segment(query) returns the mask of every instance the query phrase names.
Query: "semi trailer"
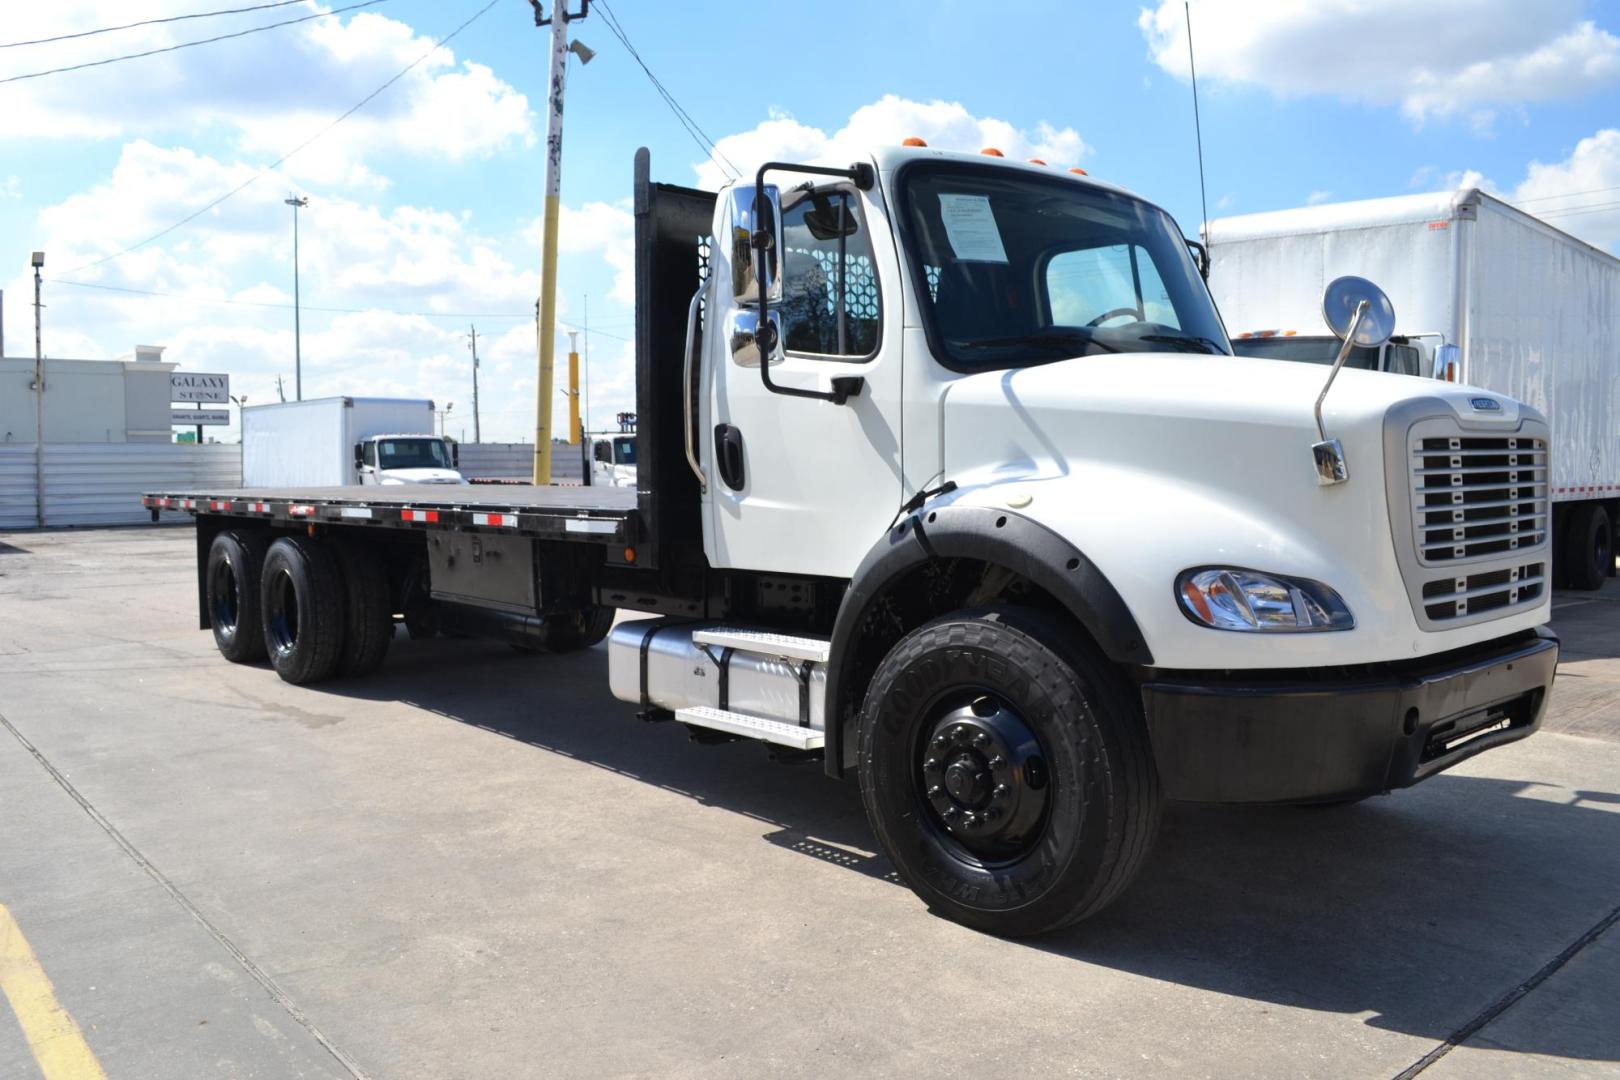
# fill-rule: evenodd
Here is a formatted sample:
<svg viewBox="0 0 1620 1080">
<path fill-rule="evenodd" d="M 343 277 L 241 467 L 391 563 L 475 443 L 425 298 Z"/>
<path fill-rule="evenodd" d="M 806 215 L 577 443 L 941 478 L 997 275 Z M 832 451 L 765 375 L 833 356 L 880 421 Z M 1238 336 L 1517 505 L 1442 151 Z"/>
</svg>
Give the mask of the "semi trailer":
<svg viewBox="0 0 1620 1080">
<path fill-rule="evenodd" d="M 269 663 L 292 684 L 376 671 L 400 618 L 416 633 L 451 630 L 562 652 L 606 642 L 610 689 L 648 720 L 683 723 L 698 741 L 756 739 L 781 760 L 818 759 L 829 776 L 857 780 L 874 834 L 902 878 L 935 911 L 997 935 L 1035 935 L 1086 917 L 1116 899 L 1144 864 L 1165 800 L 1337 804 L 1406 787 L 1537 729 L 1553 678 L 1558 642 L 1548 631 L 1547 423 L 1533 408 L 1468 387 L 1235 357 L 1184 235 L 1165 211 L 1113 185 L 1036 164 L 904 146 L 841 168 L 773 163 L 717 194 L 652 182 L 645 149 L 634 162 L 638 486 L 229 490 L 147 493 L 146 506 L 195 513 L 199 618 L 229 661 Z M 1392 320 L 1374 287 L 1334 292 L 1335 334 L 1373 349 Z"/>
<path fill-rule="evenodd" d="M 1476 188 L 1228 217 L 1210 222 L 1207 232 L 1213 295 L 1241 354 L 1331 363 L 1339 342 L 1321 335 L 1318 302 L 1326 282 L 1345 273 L 1373 278 L 1387 289 L 1401 318 L 1394 341 L 1349 361 L 1384 371 L 1471 384 L 1530 404 L 1549 418 L 1553 442 L 1551 491 L 1555 584 L 1595 590 L 1615 571 L 1615 535 L 1620 513 L 1620 259 Z"/>
</svg>

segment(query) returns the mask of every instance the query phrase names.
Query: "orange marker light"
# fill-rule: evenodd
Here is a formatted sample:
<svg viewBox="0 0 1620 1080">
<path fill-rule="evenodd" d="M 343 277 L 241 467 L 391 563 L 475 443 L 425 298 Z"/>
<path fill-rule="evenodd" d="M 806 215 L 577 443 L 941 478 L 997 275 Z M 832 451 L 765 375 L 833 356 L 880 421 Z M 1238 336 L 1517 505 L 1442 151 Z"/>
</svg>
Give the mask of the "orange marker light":
<svg viewBox="0 0 1620 1080">
<path fill-rule="evenodd" d="M 624 561 L 628 563 L 634 563 L 636 560 L 636 549 L 632 546 L 628 546 L 623 550 Z"/>
<path fill-rule="evenodd" d="M 1085 176 L 1090 175 L 1082 168 L 1074 167 L 1068 170 L 1070 173 Z"/>
<path fill-rule="evenodd" d="M 926 147 L 928 144 L 922 139 L 918 137 L 913 136 L 905 138 L 902 142 L 902 146 L 913 147 Z"/>
<path fill-rule="evenodd" d="M 1037 165 L 1046 166 L 1047 162 L 1041 159 L 1035 158 L 1028 159 L 1028 163 Z"/>
<path fill-rule="evenodd" d="M 981 149 L 980 154 L 990 156 L 1001 158 L 1005 155 L 998 149 L 991 147 Z"/>
</svg>

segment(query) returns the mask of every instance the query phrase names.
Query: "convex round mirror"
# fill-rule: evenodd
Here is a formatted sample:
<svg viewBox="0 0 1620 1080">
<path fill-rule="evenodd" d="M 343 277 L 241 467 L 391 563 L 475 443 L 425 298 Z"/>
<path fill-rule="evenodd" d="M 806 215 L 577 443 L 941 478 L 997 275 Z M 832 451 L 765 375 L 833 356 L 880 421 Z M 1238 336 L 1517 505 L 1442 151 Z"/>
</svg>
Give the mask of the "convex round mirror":
<svg viewBox="0 0 1620 1080">
<path fill-rule="evenodd" d="M 1391 301 L 1379 287 L 1366 279 L 1355 276 L 1344 276 L 1333 280 L 1325 289 L 1323 301 L 1323 316 L 1331 331 L 1342 340 L 1351 332 L 1357 309 L 1363 300 L 1367 302 L 1367 307 L 1358 325 L 1354 327 L 1353 345 L 1366 348 L 1379 348 L 1387 342 L 1394 332 L 1395 315 Z"/>
</svg>

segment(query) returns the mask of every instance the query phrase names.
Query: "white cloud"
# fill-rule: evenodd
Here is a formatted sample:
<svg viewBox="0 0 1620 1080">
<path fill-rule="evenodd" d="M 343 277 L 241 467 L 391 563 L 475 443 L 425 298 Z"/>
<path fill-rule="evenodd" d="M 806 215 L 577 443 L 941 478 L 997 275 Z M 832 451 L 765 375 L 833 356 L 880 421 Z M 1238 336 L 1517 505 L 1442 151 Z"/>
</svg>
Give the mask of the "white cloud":
<svg viewBox="0 0 1620 1080">
<path fill-rule="evenodd" d="M 1317 205 L 1325 203 L 1331 200 L 1333 193 L 1328 190 L 1314 190 L 1306 196 L 1306 205 Z"/>
<path fill-rule="evenodd" d="M 1072 127 L 1058 128 L 1043 120 L 1030 132 L 1001 119 L 975 117 L 961 103 L 940 101 L 918 102 L 891 94 L 856 110 L 845 125 L 831 135 L 773 108 L 768 119 L 749 131 L 724 136 L 716 144 L 721 155 L 749 175 L 763 161 L 774 159 L 814 164 L 846 164 L 877 146 L 896 145 L 909 136 L 921 137 L 930 147 L 971 152 L 992 145 L 1014 159 L 1036 157 L 1056 165 L 1078 165 L 1091 149 Z M 717 188 L 727 182 L 725 172 L 712 160 L 695 165 L 700 187 Z"/>
<path fill-rule="evenodd" d="M 615 273 L 610 296 L 621 303 L 632 306 L 635 300 L 634 275 L 634 222 L 629 199 L 617 203 L 593 202 L 576 209 L 565 205 L 560 208 L 558 244 L 559 255 L 600 255 Z M 524 239 L 537 253 L 543 241 L 543 219 L 537 216 L 523 232 Z"/>
<path fill-rule="evenodd" d="M 1531 162 L 1524 180 L 1513 190 L 1512 197 L 1522 208 L 1591 243 L 1614 251 L 1620 244 L 1620 130 L 1608 128 L 1580 141 L 1566 159 L 1552 163 Z"/>
<path fill-rule="evenodd" d="M 272 159 L 298 145 L 424 53 L 433 43 L 404 23 L 369 11 L 348 17 L 334 16 L 215 44 L 7 85 L 0 115 L 0 137 L 124 138 L 217 132 L 233 138 L 240 151 Z M 457 61 L 451 49 L 440 49 L 289 164 L 296 174 L 316 183 L 383 184 L 361 162 L 380 151 L 455 159 L 486 155 L 513 142 L 533 142 L 533 118 L 526 98 L 483 65 Z M 118 34 L 116 46 L 99 36 L 0 54 L 0 77 L 165 46 L 203 36 L 193 27 L 180 23 L 137 28 Z M 48 4 L 17 5 L 6 16 L 6 38 L 16 40 L 104 26 L 108 8 L 98 0 L 69 0 Z M 231 19 L 231 30 L 330 7 L 310 4 Z M 141 5 L 140 15 L 151 18 L 194 10 L 195 4 L 164 0 Z"/>
<path fill-rule="evenodd" d="M 1620 38 L 1582 19 L 1586 5 L 1580 0 L 1542 0 L 1532 6 L 1520 0 L 1434 0 L 1419 4 L 1406 0 L 1202 0 L 1192 6 L 1199 78 L 1218 84 L 1261 86 L 1283 97 L 1324 94 L 1381 105 L 1397 105 L 1414 121 L 1461 114 L 1477 129 L 1491 124 L 1494 107 L 1581 96 L 1620 79 Z M 1138 20 L 1155 64 L 1178 79 L 1188 77 L 1188 51 L 1183 4 L 1177 0 L 1160 0 L 1156 7 L 1143 9 Z"/>
</svg>

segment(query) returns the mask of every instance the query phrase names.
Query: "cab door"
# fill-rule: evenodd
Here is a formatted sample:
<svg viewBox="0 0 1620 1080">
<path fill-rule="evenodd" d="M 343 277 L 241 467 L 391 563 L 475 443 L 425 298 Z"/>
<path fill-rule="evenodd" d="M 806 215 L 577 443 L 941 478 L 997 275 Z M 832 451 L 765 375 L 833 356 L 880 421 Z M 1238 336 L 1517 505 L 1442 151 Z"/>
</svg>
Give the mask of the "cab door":
<svg viewBox="0 0 1620 1080">
<path fill-rule="evenodd" d="M 844 404 L 776 392 L 763 384 L 756 336 L 757 312 L 734 296 L 730 260 L 747 257 L 747 244 L 718 253 L 704 322 L 705 394 L 696 437 L 705 474 L 709 521 L 705 544 L 713 566 L 848 578 L 894 518 L 902 499 L 900 408 L 901 316 L 898 260 L 880 191 L 861 192 L 845 181 L 785 192 L 781 202 L 781 300 L 769 305 L 771 318 L 778 321 L 778 346 L 768 359 L 772 380 L 780 387 L 829 392 L 835 379 L 859 378 L 863 385 Z M 716 236 L 732 238 L 736 191 L 719 203 Z"/>
</svg>

